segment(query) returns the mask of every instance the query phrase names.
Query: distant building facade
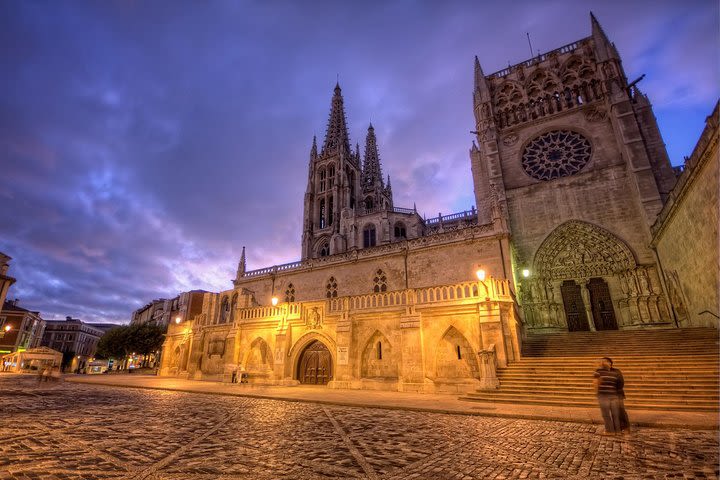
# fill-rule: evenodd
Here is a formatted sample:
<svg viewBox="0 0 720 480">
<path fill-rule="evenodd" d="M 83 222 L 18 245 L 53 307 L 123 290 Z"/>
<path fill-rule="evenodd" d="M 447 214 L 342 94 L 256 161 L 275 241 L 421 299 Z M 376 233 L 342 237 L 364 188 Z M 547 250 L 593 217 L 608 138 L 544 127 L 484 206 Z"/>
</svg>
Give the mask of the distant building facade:
<svg viewBox="0 0 720 480">
<path fill-rule="evenodd" d="M 663 268 L 667 289 L 676 321 L 683 326 L 717 326 L 720 321 L 718 264 L 720 266 L 718 227 L 720 222 L 718 193 L 720 189 L 719 173 L 720 165 L 720 155 L 718 147 L 719 108 L 717 103 L 713 112 L 706 120 L 706 126 L 692 154 L 686 158 L 683 171 L 653 226 L 653 243 Z"/>
<path fill-rule="evenodd" d="M 84 369 L 90 359 L 94 357 L 98 343 L 104 332 L 100 329 L 68 316 L 65 320 L 50 320 L 46 321 L 45 332 L 42 339 L 42 345 L 47 346 L 54 350 L 67 354 L 72 353 L 74 358 L 67 368 L 70 372 Z"/>
<path fill-rule="evenodd" d="M 618 52 L 593 16 L 590 35 L 586 38 L 486 76 L 476 58 L 473 97 L 477 139 L 469 153 L 477 209 L 431 220 L 420 218 L 415 208 L 395 208 L 390 180 L 383 179 L 374 127 L 368 127 L 362 163 L 358 146 L 351 149 L 340 87 L 334 89 L 326 135 L 321 147 L 312 139 L 304 204 L 300 262 L 248 271 L 244 248 L 231 290 L 205 294 L 201 313 L 168 327 L 160 374 L 228 381 L 246 372 L 251 381 L 279 384 L 322 384 L 331 387 L 433 392 L 455 392 L 497 386 L 493 368 L 519 360 L 523 335 L 564 332 L 675 327 L 673 295 L 668 296 L 661 265 L 652 246 L 652 228 L 677 182 L 648 99 L 625 75 Z"/>
<path fill-rule="evenodd" d="M 192 290 L 194 291 L 185 292 L 171 299 L 160 299 L 154 300 L 133 312 L 130 323 L 132 325 L 150 323 L 160 326 L 165 327 L 171 322 L 175 321 L 179 318 L 182 321 L 189 319 L 202 312 L 203 302 L 205 291 L 201 290 Z"/>
<path fill-rule="evenodd" d="M 0 305 L 4 305 L 7 295 L 8 291 L 10 287 L 16 280 L 16 279 L 8 275 L 9 265 L 11 258 L 7 255 L 1 252 L 0 253 Z"/>
<path fill-rule="evenodd" d="M 23 308 L 18 305 L 19 301 L 17 299 L 10 301 L 6 301 L 3 305 L 2 311 L 0 311 L 0 353 L 7 354 L 40 346 L 46 323 L 40 316 L 39 311 L 33 311 Z"/>
</svg>

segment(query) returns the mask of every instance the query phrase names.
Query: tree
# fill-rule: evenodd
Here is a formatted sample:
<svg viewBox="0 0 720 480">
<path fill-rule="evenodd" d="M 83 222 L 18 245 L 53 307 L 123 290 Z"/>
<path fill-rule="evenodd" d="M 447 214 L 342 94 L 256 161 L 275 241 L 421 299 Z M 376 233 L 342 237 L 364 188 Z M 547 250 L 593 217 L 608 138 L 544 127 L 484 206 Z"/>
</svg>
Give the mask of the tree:
<svg viewBox="0 0 720 480">
<path fill-rule="evenodd" d="M 96 355 L 101 358 L 110 359 L 121 359 L 128 355 L 131 352 L 129 338 L 129 327 L 125 326 L 114 328 L 104 334 L 100 339 L 97 346 Z"/>
</svg>

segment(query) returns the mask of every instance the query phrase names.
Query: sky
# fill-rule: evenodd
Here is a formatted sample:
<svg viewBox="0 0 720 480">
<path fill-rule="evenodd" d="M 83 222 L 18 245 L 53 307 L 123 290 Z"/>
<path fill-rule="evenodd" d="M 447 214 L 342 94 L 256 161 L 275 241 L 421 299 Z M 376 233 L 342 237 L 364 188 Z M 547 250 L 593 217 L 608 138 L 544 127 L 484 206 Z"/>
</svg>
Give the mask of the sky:
<svg viewBox="0 0 720 480">
<path fill-rule="evenodd" d="M 465 210 L 474 204 L 468 152 L 474 128 L 472 109 L 473 58 L 477 54 L 487 74 L 530 58 L 527 31 L 535 50 L 546 52 L 590 35 L 589 11 L 593 11 L 620 53 L 629 80 L 647 74 L 639 86 L 650 98 L 673 164 L 678 165 L 690 154 L 720 93 L 718 1 L 408 1 L 272 1 L 104 0 L 0 1 L 0 250 L 13 258 L 9 273 L 18 280 L 7 295 L 47 319 L 71 316 L 88 321 L 129 323 L 132 311 L 155 298 L 169 298 L 189 289 L 216 291 L 231 288 L 242 246 L 246 246 L 249 270 L 298 260 L 308 159 L 313 136 L 323 139 L 335 82 L 341 84 L 352 143 L 363 144 L 370 120 L 375 128 L 384 172 L 391 175 L 396 207 L 413 207 L 430 216 Z"/>
</svg>

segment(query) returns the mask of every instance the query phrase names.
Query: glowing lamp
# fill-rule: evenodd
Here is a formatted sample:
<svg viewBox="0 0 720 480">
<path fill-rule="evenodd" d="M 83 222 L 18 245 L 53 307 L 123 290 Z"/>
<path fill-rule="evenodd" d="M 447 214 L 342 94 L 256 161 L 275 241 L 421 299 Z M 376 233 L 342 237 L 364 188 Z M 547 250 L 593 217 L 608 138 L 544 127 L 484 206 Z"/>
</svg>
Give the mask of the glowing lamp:
<svg viewBox="0 0 720 480">
<path fill-rule="evenodd" d="M 484 281 L 486 277 L 486 273 L 484 269 L 481 268 L 476 271 L 477 278 L 482 282 Z"/>
<path fill-rule="evenodd" d="M 181 316 L 180 318 L 179 316 L 175 318 L 175 322 L 176 324 L 180 324 L 182 320 L 181 321 Z"/>
<path fill-rule="evenodd" d="M 530 275 L 530 270 L 528 269 L 523 269 L 522 271 L 522 275 L 524 278 L 528 278 Z"/>
<path fill-rule="evenodd" d="M 12 328 L 11 325 L 6 325 L 4 328 L 5 332 L 9 332 Z"/>
<path fill-rule="evenodd" d="M 279 299 L 277 297 L 273 296 L 271 299 L 271 303 L 273 306 L 277 306 Z"/>
</svg>

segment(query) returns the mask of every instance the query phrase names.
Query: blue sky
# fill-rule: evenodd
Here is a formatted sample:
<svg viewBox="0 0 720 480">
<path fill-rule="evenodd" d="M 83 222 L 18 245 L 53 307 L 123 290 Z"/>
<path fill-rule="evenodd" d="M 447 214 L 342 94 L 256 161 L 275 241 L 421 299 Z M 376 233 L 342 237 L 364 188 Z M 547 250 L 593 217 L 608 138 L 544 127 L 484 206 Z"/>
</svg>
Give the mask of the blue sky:
<svg viewBox="0 0 720 480">
<path fill-rule="evenodd" d="M 217 290 L 229 288 L 243 244 L 247 247 L 249 269 L 292 261 L 300 256 L 300 227 L 308 156 L 313 134 L 322 139 L 336 78 L 342 86 L 352 143 L 363 143 L 369 121 L 374 123 L 385 174 L 392 175 L 396 206 L 417 206 L 429 215 L 465 210 L 473 204 L 468 155 L 474 124 L 471 101 L 473 57 L 477 54 L 487 74 L 530 57 L 525 32 L 530 32 L 534 50 L 547 51 L 590 35 L 589 10 L 593 11 L 619 50 L 629 79 L 646 74 L 640 86 L 650 97 L 673 164 L 679 164 L 690 153 L 718 96 L 719 11 L 717 1 L 653 1 L 381 2 L 102 1 L 21 1 L 0 3 L 0 209 L 0 250 L 13 257 L 10 273 L 18 279 L 8 295 L 47 318 L 77 317 L 94 321 L 129 321 L 131 311 L 152 299 L 195 288 Z"/>
</svg>

